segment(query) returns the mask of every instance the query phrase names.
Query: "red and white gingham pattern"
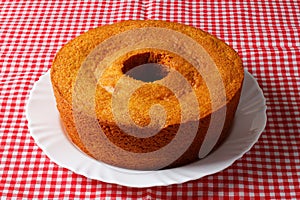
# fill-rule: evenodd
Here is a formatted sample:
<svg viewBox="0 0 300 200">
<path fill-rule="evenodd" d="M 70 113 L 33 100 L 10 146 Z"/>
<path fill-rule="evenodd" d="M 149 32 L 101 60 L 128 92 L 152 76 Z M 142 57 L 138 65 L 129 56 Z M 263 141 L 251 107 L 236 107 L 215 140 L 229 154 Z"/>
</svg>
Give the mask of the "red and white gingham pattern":
<svg viewBox="0 0 300 200">
<path fill-rule="evenodd" d="M 0 1 L 0 12 L 1 55 L 0 88 L 0 196 L 11 198 L 44 198 L 48 199 L 57 198 L 77 199 L 94 198 L 163 199 L 210 197 L 221 199 L 231 197 L 239 198 L 288 199 L 300 199 L 300 50 L 300 2 L 296 0 L 292 1 L 223 1 L 212 0 L 203 2 L 170 0 L 164 1 L 137 0 L 121 1 L 65 1 L 27 1 Z M 30 91 L 35 81 L 51 67 L 51 62 L 56 52 L 68 41 L 81 33 L 94 27 L 127 19 L 160 19 L 188 24 L 205 30 L 224 40 L 235 48 L 242 57 L 245 67 L 256 77 L 266 96 L 268 109 L 268 125 L 259 140 L 252 149 L 230 167 L 216 174 L 183 184 L 139 189 L 109 184 L 83 177 L 56 165 L 47 158 L 30 137 L 24 112 L 24 107 Z"/>
</svg>

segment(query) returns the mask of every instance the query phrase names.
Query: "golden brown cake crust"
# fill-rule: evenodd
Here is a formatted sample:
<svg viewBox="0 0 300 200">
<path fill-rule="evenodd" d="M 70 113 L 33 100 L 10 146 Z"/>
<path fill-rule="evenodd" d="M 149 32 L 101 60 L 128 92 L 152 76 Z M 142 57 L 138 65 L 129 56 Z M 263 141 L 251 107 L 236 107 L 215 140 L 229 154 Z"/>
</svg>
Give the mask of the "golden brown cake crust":
<svg viewBox="0 0 300 200">
<path fill-rule="evenodd" d="M 133 93 L 128 105 L 129 106 L 130 116 L 135 123 L 141 126 L 145 126 L 151 122 L 148 112 L 151 106 L 155 104 L 161 104 L 166 111 L 167 115 L 166 122 L 162 130 L 154 136 L 147 138 L 136 138 L 123 132 L 115 122 L 111 107 L 112 92 L 106 89 L 109 87 L 114 88 L 119 78 L 123 76 L 128 67 L 151 62 L 162 64 L 174 69 L 184 76 L 192 87 L 201 106 L 199 116 L 196 120 L 198 120 L 199 126 L 196 136 L 192 143 L 185 153 L 172 163 L 169 167 L 174 167 L 189 163 L 198 159 L 198 153 L 210 122 L 210 118 L 212 113 L 225 107 L 227 108 L 223 130 L 218 141 L 217 146 L 225 138 L 232 123 L 239 100 L 241 91 L 244 73 L 241 60 L 236 52 L 224 42 L 213 36 L 199 29 L 186 25 L 161 21 L 147 20 L 149 21 L 127 21 L 121 22 L 111 25 L 107 25 L 95 28 L 77 37 L 65 45 L 57 54 L 53 62 L 51 70 L 51 80 L 58 107 L 62 121 L 67 133 L 73 142 L 84 152 L 95 158 L 95 153 L 90 152 L 78 134 L 73 116 L 72 99 L 72 94 L 78 71 L 85 60 L 92 50 L 105 40 L 114 35 L 130 30 L 146 27 L 156 27 L 170 29 L 181 33 L 193 39 L 205 49 L 215 64 L 223 81 L 226 95 L 226 99 L 225 103 L 220 101 L 215 110 L 212 110 L 208 87 L 200 75 L 187 60 L 169 51 L 159 49 L 141 49 L 132 51 L 116 59 L 112 66 L 108 67 L 99 80 L 96 92 L 96 112 L 97 120 L 104 131 L 107 138 L 116 145 L 129 152 L 142 153 L 152 152 L 168 144 L 174 137 L 181 123 L 189 123 L 189 121 L 181 122 L 181 109 L 177 99 L 173 92 L 162 86 L 153 82 L 143 85 L 144 88 L 138 90 Z M 162 158 L 152 160 L 147 163 L 140 163 L 132 158 L 124 158 L 122 162 L 114 156 L 109 149 L 105 152 L 100 152 L 97 158 L 107 163 L 125 168 L 140 169 L 154 169 L 157 163 L 162 159 L 169 155 L 162 155 Z M 121 122 L 129 126 L 126 120 Z"/>
</svg>

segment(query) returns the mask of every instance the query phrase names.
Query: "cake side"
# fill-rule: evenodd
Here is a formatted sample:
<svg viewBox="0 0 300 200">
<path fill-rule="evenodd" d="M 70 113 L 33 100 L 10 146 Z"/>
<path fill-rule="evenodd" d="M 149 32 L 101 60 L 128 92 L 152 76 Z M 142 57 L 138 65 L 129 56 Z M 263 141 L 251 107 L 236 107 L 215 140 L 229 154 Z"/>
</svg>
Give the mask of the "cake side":
<svg viewBox="0 0 300 200">
<path fill-rule="evenodd" d="M 62 122 L 66 130 L 66 133 L 75 145 L 81 149 L 85 153 L 90 156 L 101 160 L 106 163 L 123 168 L 144 169 L 150 169 L 154 167 L 159 160 L 150 160 L 146 163 L 140 163 L 140 161 L 133 158 L 120 158 L 113 156 L 115 152 L 111 151 L 110 149 L 106 149 L 105 153 L 101 152 L 89 152 L 85 145 L 78 134 L 72 111 L 72 107 L 63 100 L 55 89 L 54 92 L 58 100 L 58 107 Z M 99 123 L 105 134 L 109 139 L 112 142 L 117 146 L 128 151 L 139 153 L 145 153 L 157 150 L 170 142 L 176 133 L 180 124 L 173 125 L 166 128 L 158 135 L 147 140 L 137 142 L 135 139 L 122 132 L 116 124 L 100 123 Z M 198 160 L 198 153 L 208 128 L 210 121 L 210 114 L 200 120 L 197 134 L 190 146 L 177 160 L 170 164 L 167 168 L 174 167 L 178 167 L 189 163 Z M 241 89 L 227 105 L 226 119 L 224 125 L 223 130 L 215 147 L 216 148 L 224 141 L 229 133 L 240 96 Z M 87 128 L 90 125 L 86 124 Z M 84 118 L 89 116 L 83 116 Z M 167 156 L 166 154 L 161 156 Z M 164 141 L 162 142 L 162 137 Z"/>
</svg>

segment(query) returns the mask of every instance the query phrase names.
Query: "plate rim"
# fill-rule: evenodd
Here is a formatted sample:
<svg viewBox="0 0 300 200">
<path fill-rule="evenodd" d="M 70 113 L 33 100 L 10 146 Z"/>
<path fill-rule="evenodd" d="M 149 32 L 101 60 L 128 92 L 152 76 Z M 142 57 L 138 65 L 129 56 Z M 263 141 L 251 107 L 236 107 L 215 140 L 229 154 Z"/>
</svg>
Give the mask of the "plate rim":
<svg viewBox="0 0 300 200">
<path fill-rule="evenodd" d="M 50 68 L 46 73 L 39 77 L 38 81 L 35 82 L 33 87 L 30 92 L 25 108 L 25 114 L 28 122 L 28 126 L 30 134 L 36 143 L 50 159 L 52 161 L 58 165 L 78 174 L 82 175 L 88 178 L 97 180 L 108 183 L 140 188 L 158 186 L 165 186 L 175 184 L 180 184 L 189 181 L 199 179 L 203 177 L 217 173 L 227 168 L 249 151 L 257 141 L 265 128 L 267 122 L 267 118 L 266 109 L 267 111 L 266 101 L 262 90 L 259 86 L 256 80 L 246 69 L 244 70 L 245 78 L 249 78 L 253 83 L 263 105 L 263 111 L 262 115 L 263 121 L 256 135 L 249 146 L 228 161 L 225 167 L 217 168 L 208 173 L 201 174 L 193 177 L 192 171 L 197 169 L 197 163 L 202 162 L 206 162 L 204 160 L 215 154 L 210 154 L 202 160 L 180 167 L 168 169 L 152 171 L 144 171 L 125 169 L 109 165 L 100 161 L 97 161 L 85 154 L 69 140 L 63 130 L 59 130 L 64 133 L 58 138 L 59 142 L 66 142 L 66 139 L 72 147 L 68 146 L 68 148 L 73 148 L 71 152 L 76 152 L 79 158 L 89 162 L 82 168 L 63 161 L 55 155 L 54 150 L 49 148 L 47 145 L 54 145 L 43 141 L 43 137 L 36 131 L 41 131 L 37 126 L 36 122 L 32 119 L 34 114 L 33 110 L 35 105 L 33 105 L 33 99 L 37 97 L 37 92 L 39 92 L 41 84 L 46 84 L 48 87 L 48 92 L 52 93 L 52 101 L 54 98 L 53 92 L 50 80 Z M 102 173 L 99 174 L 99 169 L 94 174 L 92 167 L 101 167 Z M 55 108 L 53 111 L 59 119 L 59 114 L 56 108 L 56 102 L 51 102 L 55 104 Z M 141 182 L 140 180 L 144 178 L 149 178 L 150 175 L 152 181 Z M 53 132 L 63 128 L 61 124 L 60 127 L 56 127 Z M 104 173 L 115 173 L 110 177 Z M 124 176 L 128 178 L 131 182 L 124 179 Z M 58 119 L 48 119 L 53 121 Z M 218 149 L 224 144 L 223 142 Z M 49 138 L 52 142 L 51 138 Z"/>
</svg>

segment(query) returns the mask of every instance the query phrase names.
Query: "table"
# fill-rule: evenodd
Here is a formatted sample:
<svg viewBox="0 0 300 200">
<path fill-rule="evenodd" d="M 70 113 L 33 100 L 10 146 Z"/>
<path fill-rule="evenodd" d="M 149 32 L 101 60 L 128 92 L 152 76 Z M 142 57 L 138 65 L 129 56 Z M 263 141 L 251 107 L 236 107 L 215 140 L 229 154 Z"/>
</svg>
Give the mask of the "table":
<svg viewBox="0 0 300 200">
<path fill-rule="evenodd" d="M 201 197 L 205 198 L 212 197 L 216 199 L 230 198 L 243 199 L 254 199 L 260 197 L 264 199 L 300 199 L 300 38 L 300 1 L 289 1 L 216 1 L 209 0 L 201 2 L 191 1 L 158 0 L 100 1 L 34 1 L 0 1 L 0 39 L 1 43 L 0 74 L 0 197 L 20 199 L 81 199 L 88 198 L 121 199 L 181 199 Z M 91 28 L 127 19 L 158 19 L 183 23 L 200 28 L 224 40 L 239 53 L 244 63 L 244 67 L 256 78 L 266 97 L 268 122 L 264 131 L 258 141 L 250 151 L 228 168 L 218 173 L 196 180 L 181 184 L 147 188 L 132 188 L 85 178 L 53 163 L 35 143 L 29 132 L 25 115 L 25 106 L 31 89 L 40 76 L 47 72 L 57 51 L 68 41 Z"/>
</svg>

